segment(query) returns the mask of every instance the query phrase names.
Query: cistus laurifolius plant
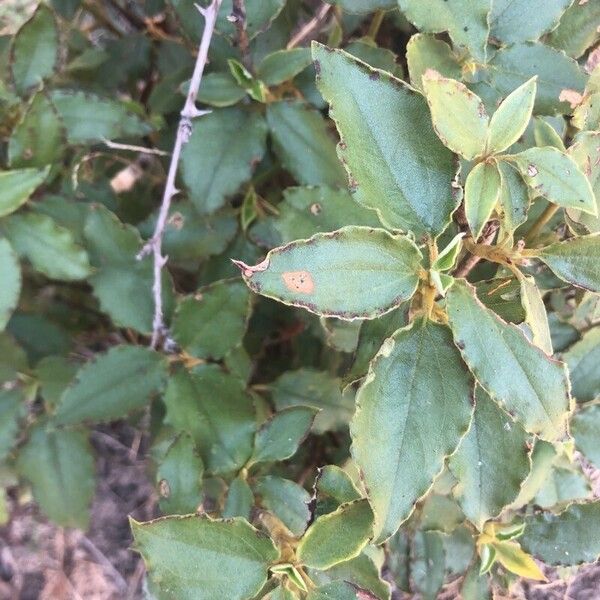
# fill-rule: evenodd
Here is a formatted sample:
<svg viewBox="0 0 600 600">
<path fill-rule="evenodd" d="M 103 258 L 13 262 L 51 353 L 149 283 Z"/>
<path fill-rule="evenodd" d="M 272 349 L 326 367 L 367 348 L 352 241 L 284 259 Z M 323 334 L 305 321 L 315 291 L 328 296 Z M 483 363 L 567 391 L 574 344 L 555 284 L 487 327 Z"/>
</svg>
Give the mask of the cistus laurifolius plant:
<svg viewBox="0 0 600 600">
<path fill-rule="evenodd" d="M 160 519 L 131 523 L 135 546 L 147 566 L 148 598 L 311 600 L 387 599 L 403 590 L 433 599 L 449 583 L 463 599 L 484 600 L 526 578 L 564 577 L 600 555 L 600 507 L 589 482 L 600 462 L 600 3 L 574 0 L 338 0 L 331 5 L 295 0 L 225 0 L 195 7 L 191 0 L 105 3 L 56 0 L 41 3 L 17 31 L 0 36 L 0 380 L 2 507 L 15 488 L 30 488 L 43 514 L 61 526 L 87 528 L 94 489 L 94 457 L 88 434 L 102 423 L 128 418 L 149 439 L 149 475 L 155 479 Z"/>
</svg>

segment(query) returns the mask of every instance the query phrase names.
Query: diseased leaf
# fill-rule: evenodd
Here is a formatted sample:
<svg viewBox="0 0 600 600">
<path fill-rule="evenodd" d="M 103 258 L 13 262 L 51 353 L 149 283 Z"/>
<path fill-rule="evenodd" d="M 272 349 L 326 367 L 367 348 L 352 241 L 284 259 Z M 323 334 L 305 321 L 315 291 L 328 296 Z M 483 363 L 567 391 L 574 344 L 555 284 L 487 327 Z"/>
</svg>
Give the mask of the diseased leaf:
<svg viewBox="0 0 600 600">
<path fill-rule="evenodd" d="M 334 140 L 328 129 L 327 124 L 320 113 L 306 104 L 295 102 L 279 102 L 269 104 L 266 115 L 275 150 L 283 165 L 299 183 L 306 185 L 342 186 L 345 182 L 344 171 L 336 157 Z"/>
<path fill-rule="evenodd" d="M 523 548 L 546 563 L 552 565 L 574 565 L 586 562 L 594 562 L 600 554 L 600 501 L 584 503 L 576 503 L 571 505 L 559 514 L 544 512 L 525 518 L 525 532 L 520 541 Z"/>
<path fill-rule="evenodd" d="M 558 24 L 564 11 L 570 6 L 573 0 L 493 0 L 490 18 L 491 36 L 507 44 L 538 40 L 542 35 L 555 28 Z"/>
<path fill-rule="evenodd" d="M 374 318 L 389 311 L 413 295 L 417 286 L 421 255 L 415 244 L 406 237 L 399 235 L 391 235 L 384 230 L 350 226 L 331 233 L 317 234 L 308 240 L 299 240 L 270 251 L 262 262 L 255 266 L 239 263 L 245 282 L 255 292 L 289 305 L 301 307 L 321 316 L 331 316 L 347 320 Z"/>
<path fill-rule="evenodd" d="M 36 188 L 42 184 L 48 175 L 49 169 L 44 169 L 27 168 L 0 172 L 0 217 L 5 216 L 15 211 L 27 201 Z"/>
<path fill-rule="evenodd" d="M 184 600 L 212 600 L 216 598 L 225 598 L 233 600 L 243 600 L 255 596 L 266 581 L 269 565 L 278 559 L 279 553 L 271 540 L 242 519 L 222 521 L 194 515 L 180 517 L 167 517 L 143 523 L 130 520 L 136 548 L 142 554 L 152 580 L 164 594 Z"/>
<path fill-rule="evenodd" d="M 519 420 L 527 430 L 551 441 L 561 438 L 565 431 L 566 412 L 569 408 L 570 397 L 568 381 L 564 364 L 550 358 L 535 346 L 531 345 L 520 330 L 512 324 L 505 322 L 481 304 L 474 294 L 474 288 L 467 283 L 457 280 L 447 294 L 447 308 L 455 342 L 477 380 L 492 398 Z"/>
<path fill-rule="evenodd" d="M 595 327 L 584 333 L 582 338 L 570 347 L 563 357 L 569 368 L 570 377 L 573 395 L 578 402 L 594 401 L 600 394 L 600 371 L 597 367 L 600 359 L 600 327 Z"/>
<path fill-rule="evenodd" d="M 574 238 L 547 246 L 536 252 L 537 257 L 541 259 L 560 278 L 576 286 L 600 294 L 600 234 L 591 235 Z"/>
<path fill-rule="evenodd" d="M 494 161 L 478 163 L 470 172 L 466 180 L 464 201 L 466 217 L 474 239 L 478 239 L 483 229 L 489 219 L 498 201 L 501 191 L 501 176 L 497 165 Z"/>
<path fill-rule="evenodd" d="M 429 105 L 434 128 L 443 144 L 469 161 L 481 155 L 485 152 L 489 121 L 482 100 L 459 81 L 445 78 L 435 71 L 427 70 L 422 77 L 423 89 Z"/>
<path fill-rule="evenodd" d="M 454 44 L 467 48 L 474 59 L 479 62 L 485 62 L 488 37 L 490 32 L 489 21 L 489 15 L 492 4 L 491 0 L 459 0 L 448 4 L 443 0 L 435 0 L 425 3 L 419 0 L 399 0 L 399 4 L 406 17 L 420 30 L 432 33 L 438 33 L 447 31 Z"/>
<path fill-rule="evenodd" d="M 250 310 L 250 297 L 247 287 L 239 280 L 224 280 L 200 289 L 192 295 L 184 298 L 180 301 L 173 318 L 172 331 L 174 340 L 191 355 L 200 358 L 220 359 L 232 349 L 240 344 L 245 332 Z"/>
<path fill-rule="evenodd" d="M 94 461 L 90 446 L 84 433 L 73 430 L 55 430 L 42 423 L 38 423 L 30 433 L 29 439 L 19 453 L 17 464 L 17 469 L 20 474 L 31 482 L 34 496 L 44 513 L 60 526 L 87 529 L 89 522 L 89 510 L 94 492 Z"/>
<path fill-rule="evenodd" d="M 518 543 L 510 541 L 503 541 L 493 543 L 496 561 L 500 563 L 505 569 L 521 577 L 541 581 L 546 581 L 546 577 L 532 557 L 526 554 L 521 548 Z"/>
<path fill-rule="evenodd" d="M 42 83 L 42 81 L 53 74 L 58 60 L 58 33 L 56 21 L 52 10 L 44 4 L 39 4 L 33 15 L 19 30 L 14 39 L 12 50 L 12 62 L 11 66 L 13 79 L 16 88 L 19 94 L 24 95 L 29 89 Z"/>
<path fill-rule="evenodd" d="M 536 195 L 541 196 L 560 206 L 574 208 L 595 215 L 597 210 L 594 193 L 588 180 L 571 157 L 554 148 L 545 147 L 543 148 L 532 148 L 511 157 L 519 169 L 523 178 Z"/>
<path fill-rule="evenodd" d="M 181 369 L 170 377 L 164 399 L 167 411 L 165 422 L 173 426 L 176 430 L 188 432 L 198 447 L 207 470 L 212 473 L 225 473 L 238 470 L 244 466 L 251 454 L 256 426 L 255 419 L 255 412 L 251 396 L 245 391 L 243 382 L 236 377 L 224 373 L 215 365 L 205 365 L 190 371 Z"/>
<path fill-rule="evenodd" d="M 195 445 L 188 435 L 182 433 L 169 447 L 165 455 L 159 463 L 156 476 L 161 512 L 168 514 L 190 514 L 196 511 L 201 502 L 201 484 L 203 472 L 203 464 L 196 452 Z"/>
<path fill-rule="evenodd" d="M 22 278 L 20 266 L 17 257 L 10 244 L 6 239 L 0 238 L 0 280 L 1 284 L 0 291 L 0 331 L 4 330 L 9 320 L 11 315 L 18 303 L 21 291 Z"/>
<path fill-rule="evenodd" d="M 461 359 L 459 353 L 451 344 L 451 335 L 448 327 L 421 320 L 417 320 L 387 339 L 371 364 L 370 370 L 357 395 L 357 408 L 351 426 L 353 456 L 361 471 L 375 515 L 375 540 L 380 542 L 390 537 L 410 514 L 416 501 L 424 495 L 442 469 L 447 456 L 453 453 L 469 426 L 472 411 L 471 402 L 474 384 Z"/>
<path fill-rule="evenodd" d="M 72 281 L 86 278 L 91 272 L 88 256 L 86 251 L 75 243 L 70 230 L 57 224 L 53 219 L 45 215 L 31 212 L 11 216 L 3 222 L 2 229 L 17 254 L 28 259 L 31 263 L 34 269 L 53 279 Z"/>
<path fill-rule="evenodd" d="M 204 116 L 195 123 L 189 142 L 183 148 L 181 158 L 182 177 L 195 207 L 202 214 L 211 213 L 223 206 L 228 198 L 237 192 L 240 186 L 249 180 L 256 164 L 262 159 L 265 149 L 267 127 L 265 121 L 260 114 L 234 107 L 218 110 Z"/>
<path fill-rule="evenodd" d="M 514 423 L 482 389 L 478 388 L 473 419 L 469 431 L 461 443 L 457 451 L 450 459 L 449 466 L 459 483 L 456 489 L 460 506 L 467 517 L 481 530 L 486 521 L 498 516 L 518 495 L 522 484 L 530 472 L 530 460 L 527 445 L 528 435 L 518 423 Z"/>
<path fill-rule="evenodd" d="M 377 211 L 382 222 L 389 227 L 413 232 L 417 238 L 427 235 L 435 237 L 444 230 L 460 198 L 455 196 L 452 184 L 456 169 L 452 153 L 443 146 L 432 127 L 428 108 L 424 99 L 401 81 L 386 73 L 371 69 L 342 51 L 328 49 L 315 43 L 313 49 L 319 89 L 330 105 L 330 115 L 336 123 L 341 139 L 337 152 L 349 174 L 350 190 L 358 203 Z"/>
<path fill-rule="evenodd" d="M 536 95 L 537 87 L 536 78 L 533 77 L 509 94 L 495 111 L 490 121 L 487 148 L 489 152 L 494 153 L 502 152 L 518 141 L 525 131 L 530 120 Z"/>
<path fill-rule="evenodd" d="M 412 36 L 407 44 L 406 55 L 411 84 L 414 88 L 422 90 L 422 77 L 428 69 L 432 69 L 447 78 L 457 80 L 461 79 L 461 70 L 460 65 L 451 48 L 447 43 L 427 34 L 419 33 Z"/>
<path fill-rule="evenodd" d="M 340 506 L 336 511 L 320 517 L 312 524 L 302 538 L 297 549 L 297 555 L 300 562 L 308 567 L 324 570 L 344 561 L 357 556 L 367 543 L 373 533 L 373 512 L 367 500 L 361 499 Z"/>
<path fill-rule="evenodd" d="M 76 375 L 74 383 L 66 390 L 57 408 L 55 419 L 61 425 L 88 422 L 108 421 L 125 416 L 132 410 L 143 407 L 153 395 L 160 393 L 164 386 L 167 373 L 165 360 L 160 354 L 142 347 L 121 345 L 114 347 L 105 354 L 98 357 L 96 361 L 83 366 Z"/>
<path fill-rule="evenodd" d="M 299 445 L 310 430 L 317 411 L 311 407 L 296 406 L 278 411 L 264 423 L 256 433 L 252 462 L 276 461 L 284 460 L 291 457 L 296 451 Z"/>
</svg>

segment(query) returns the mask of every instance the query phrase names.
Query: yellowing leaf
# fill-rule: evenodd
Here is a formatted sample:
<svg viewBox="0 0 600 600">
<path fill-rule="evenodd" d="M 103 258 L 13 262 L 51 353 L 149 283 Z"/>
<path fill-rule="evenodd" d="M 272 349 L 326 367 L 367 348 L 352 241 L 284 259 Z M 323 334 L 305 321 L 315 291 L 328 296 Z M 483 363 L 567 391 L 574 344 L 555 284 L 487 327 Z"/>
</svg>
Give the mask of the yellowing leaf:
<svg viewBox="0 0 600 600">
<path fill-rule="evenodd" d="M 526 554 L 521 548 L 518 543 L 510 541 L 504 541 L 500 542 L 494 542 L 492 545 L 496 552 L 496 560 L 509 571 L 522 577 L 539 581 L 545 581 L 547 580 L 540 568 L 530 555 Z"/>
</svg>

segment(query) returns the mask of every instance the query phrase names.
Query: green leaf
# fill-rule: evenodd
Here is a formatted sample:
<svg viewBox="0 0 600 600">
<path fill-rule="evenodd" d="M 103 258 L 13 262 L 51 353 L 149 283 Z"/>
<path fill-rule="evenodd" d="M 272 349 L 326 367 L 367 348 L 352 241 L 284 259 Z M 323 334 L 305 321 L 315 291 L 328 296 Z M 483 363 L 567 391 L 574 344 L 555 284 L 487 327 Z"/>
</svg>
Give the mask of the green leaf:
<svg viewBox="0 0 600 600">
<path fill-rule="evenodd" d="M 50 100 L 56 108 L 66 130 L 68 142 L 72 144 L 83 144 L 91 142 L 124 137 L 132 137 L 146 135 L 152 131 L 152 127 L 127 109 L 125 104 L 112 99 L 104 98 L 78 91 L 55 90 L 50 93 Z"/>
<path fill-rule="evenodd" d="M 525 518 L 526 527 L 525 532 L 520 541 L 523 548 L 546 563 L 552 565 L 571 565 L 595 561 L 600 554 L 600 501 L 573 504 L 559 514 L 544 512 Z"/>
<path fill-rule="evenodd" d="M 586 477 L 580 470 L 555 466 L 549 473 L 540 489 L 534 499 L 535 505 L 544 508 L 551 508 L 560 504 L 565 505 L 573 501 L 587 499 L 590 495 L 590 486 Z"/>
<path fill-rule="evenodd" d="M 274 476 L 261 477 L 256 483 L 255 490 L 259 498 L 259 502 L 262 506 L 276 515 L 295 537 L 300 537 L 305 531 L 311 516 L 309 505 L 311 497 L 301 486 L 292 481 Z"/>
<path fill-rule="evenodd" d="M 41 423 L 33 427 L 28 441 L 20 451 L 17 462 L 17 470 L 25 478 L 31 482 L 34 498 L 46 515 L 59 526 L 87 529 L 89 522 L 89 510 L 94 492 L 94 461 L 90 446 L 84 433 L 73 430 L 56 430 L 47 428 L 45 424 Z"/>
<path fill-rule="evenodd" d="M 518 423 L 514 423 L 481 388 L 477 389 L 474 415 L 470 430 L 462 441 L 455 455 L 451 457 L 449 464 L 451 470 L 458 480 L 458 501 L 465 514 L 481 531 L 485 522 L 498 516 L 506 506 L 517 498 L 522 484 L 530 472 L 530 459 L 527 445 L 528 434 Z"/>
<path fill-rule="evenodd" d="M 341 381 L 327 373 L 307 368 L 292 371 L 287 371 L 271 384 L 273 401 L 278 410 L 294 406 L 310 406 L 320 410 L 314 419 L 313 429 L 314 433 L 322 433 L 329 430 L 339 429 L 349 422 L 354 409 L 353 396 L 349 393 L 340 392 Z"/>
<path fill-rule="evenodd" d="M 541 147 L 546 146 L 551 146 L 562 152 L 566 152 L 566 149 L 562 138 L 553 126 L 541 117 L 534 117 L 534 138 L 536 145 Z M 584 171 L 578 163 L 583 173 Z"/>
<path fill-rule="evenodd" d="M 265 149 L 267 127 L 265 121 L 260 114 L 235 107 L 217 110 L 197 120 L 189 141 L 183 148 L 181 157 L 182 177 L 196 209 L 202 214 L 211 213 L 223 206 L 228 198 L 237 192 L 241 185 L 251 178 L 255 165 L 262 159 Z"/>
<path fill-rule="evenodd" d="M 75 243 L 72 233 L 66 228 L 59 225 L 51 218 L 45 215 L 30 212 L 11 216 L 3 222 L 4 233 L 19 256 L 27 258 L 31 263 L 34 269 L 53 279 L 69 281 L 84 279 L 90 274 L 91 270 L 87 252 Z"/>
<path fill-rule="evenodd" d="M 534 106 L 534 114 L 543 114 L 570 113 L 569 104 L 558 100 L 562 89 L 571 89 L 582 92 L 585 86 L 586 78 L 584 72 L 578 64 L 563 53 L 541 43 L 524 43 L 511 45 L 498 50 L 487 66 L 489 82 L 485 84 L 477 84 L 473 89 L 483 96 L 483 91 L 479 91 L 479 85 L 490 86 L 489 90 L 493 96 L 492 104 L 508 95 L 532 77 L 537 76 L 537 93 Z"/>
<path fill-rule="evenodd" d="M 380 351 L 371 364 L 369 372 L 357 395 L 357 408 L 351 427 L 353 456 L 361 471 L 375 514 L 375 536 L 378 543 L 391 536 L 412 512 L 415 502 L 425 494 L 443 467 L 446 457 L 454 452 L 469 426 L 472 409 L 473 382 L 462 362 L 459 353 L 452 345 L 448 327 L 418 319 L 385 341 Z M 427 440 L 426 448 L 421 440 Z"/>
<path fill-rule="evenodd" d="M 200 289 L 191 296 L 183 298 L 179 303 L 173 318 L 172 333 L 176 342 L 191 355 L 200 358 L 220 359 L 232 349 L 240 344 L 245 332 L 250 310 L 250 295 L 246 286 L 239 280 L 224 280 Z"/>
<path fill-rule="evenodd" d="M 15 36 L 12 49 L 12 62 L 11 66 L 13 79 L 18 93 L 23 95 L 31 88 L 40 84 L 54 73 L 58 61 L 59 37 L 56 21 L 52 10 L 44 4 L 39 4 L 33 15 L 19 30 Z"/>
<path fill-rule="evenodd" d="M 224 507 L 222 516 L 225 518 L 242 517 L 249 520 L 252 507 L 254 503 L 254 496 L 250 487 L 246 480 L 238 476 L 231 482 Z"/>
<path fill-rule="evenodd" d="M 493 0 L 490 18 L 491 36 L 506 44 L 511 44 L 537 40 L 544 34 L 555 28 L 559 22 L 562 15 L 572 2 L 571 0 Z"/>
<path fill-rule="evenodd" d="M 431 35 L 419 33 L 412 36 L 408 42 L 406 49 L 406 57 L 410 78 L 411 85 L 415 88 L 422 91 L 422 77 L 429 68 L 439 73 L 444 77 L 457 80 L 461 79 L 461 70 L 460 65 L 451 48 L 446 42 L 437 39 Z"/>
<path fill-rule="evenodd" d="M 597 210 L 594 194 L 589 181 L 571 157 L 554 148 L 545 147 L 543 148 L 532 148 L 511 157 L 519 169 L 524 180 L 537 196 L 541 196 L 560 206 L 574 208 L 595 215 Z"/>
<path fill-rule="evenodd" d="M 573 395 L 578 402 L 592 401 L 600 395 L 600 373 L 597 367 L 600 359 L 600 327 L 595 327 L 583 334 L 582 339 L 574 344 L 564 353 L 563 357 L 569 368 L 570 377 Z"/>
<path fill-rule="evenodd" d="M 335 581 L 333 582 L 310 590 L 306 600 L 357 600 L 359 591 L 355 586 L 344 581 Z M 364 591 L 360 590 L 360 592 L 366 600 L 372 600 Z"/>
<path fill-rule="evenodd" d="M 130 520 L 136 547 L 143 557 L 151 579 L 165 595 L 183 600 L 212 600 L 216 598 L 243 600 L 255 596 L 266 582 L 269 565 L 278 559 L 279 553 L 270 539 L 242 519 L 224 521 L 191 515 L 182 517 L 167 517 L 143 523 Z"/>
<path fill-rule="evenodd" d="M 349 226 L 331 233 L 317 234 L 308 240 L 299 240 L 270 251 L 264 261 L 253 267 L 239 263 L 244 279 L 249 287 L 255 292 L 288 305 L 301 307 L 321 316 L 332 316 L 347 320 L 373 318 L 389 311 L 411 297 L 416 290 L 420 265 L 421 253 L 413 242 L 401 235 L 392 235 L 382 229 Z"/>
<path fill-rule="evenodd" d="M 491 215 L 498 201 L 501 191 L 501 176 L 496 161 L 478 163 L 470 172 L 466 180 L 464 201 L 466 217 L 474 239 L 478 238 Z"/>
<path fill-rule="evenodd" d="M 18 303 L 21 291 L 22 277 L 19 262 L 10 244 L 6 239 L 0 238 L 0 280 L 1 284 L 0 291 L 0 331 L 4 330 L 9 320 L 11 315 Z"/>
<path fill-rule="evenodd" d="M 498 153 L 504 151 L 517 141 L 523 134 L 529 123 L 533 109 L 537 88 L 536 77 L 532 77 L 508 95 L 496 110 L 490 121 L 487 148 L 490 153 Z"/>
<path fill-rule="evenodd" d="M 40 390 L 47 407 L 54 408 L 59 402 L 63 394 L 75 376 L 78 370 L 78 365 L 72 362 L 64 356 L 50 355 L 41 359 L 37 364 L 35 370 L 35 376 L 40 386 Z"/>
<path fill-rule="evenodd" d="M 300 184 L 310 185 L 344 186 L 345 180 L 344 171 L 336 157 L 334 140 L 329 131 L 326 122 L 319 112 L 304 103 L 283 101 L 269 104 L 267 108 L 267 120 L 273 141 L 274 149 L 284 168 L 290 172 Z"/>
<path fill-rule="evenodd" d="M 361 494 L 348 474 L 339 467 L 335 465 L 326 465 L 318 470 L 318 474 L 315 483 L 315 487 L 318 499 L 324 496 L 332 498 L 338 506 L 345 503 L 360 499 Z"/>
<path fill-rule="evenodd" d="M 45 180 L 49 172 L 48 168 L 44 169 L 27 168 L 0 172 L 0 217 L 5 216 L 15 211 L 27 201 L 36 188 L 40 186 Z"/>
<path fill-rule="evenodd" d="M 271 247 L 301 239 L 309 238 L 316 233 L 333 231 L 348 225 L 361 225 L 380 228 L 380 223 L 375 212 L 355 203 L 348 191 L 320 186 L 322 187 L 293 187 L 285 189 L 283 193 L 284 200 L 277 205 L 278 215 L 264 220 L 253 227 L 250 235 L 257 243 Z"/>
<path fill-rule="evenodd" d="M 422 78 L 423 89 L 429 105 L 434 129 L 444 145 L 468 160 L 481 156 L 485 152 L 489 121 L 482 100 L 461 82 L 443 77 L 435 71 L 427 69 Z"/>
<path fill-rule="evenodd" d="M 250 97 L 255 100 L 262 103 L 266 103 L 267 89 L 263 82 L 253 77 L 251 73 L 247 70 L 243 64 L 236 60 L 230 58 L 227 62 L 232 75 L 238 84 L 243 87 Z"/>
<path fill-rule="evenodd" d="M 267 55 L 261 62 L 257 69 L 257 77 L 263 81 L 267 86 L 273 86 L 278 85 L 294 77 L 306 68 L 311 62 L 310 48 L 293 48 L 288 50 L 284 49 L 273 52 Z"/>
<path fill-rule="evenodd" d="M 195 446 L 191 438 L 187 434 L 182 434 L 170 445 L 158 466 L 156 477 L 160 499 L 160 507 L 162 512 L 168 514 L 190 514 L 196 511 L 202 500 L 201 485 L 204 467 L 202 461 L 196 452 Z"/>
<path fill-rule="evenodd" d="M 77 374 L 74 382 L 63 395 L 56 412 L 56 422 L 62 425 L 79 423 L 108 421 L 125 416 L 131 411 L 145 406 L 150 398 L 163 390 L 167 372 L 167 366 L 163 356 L 145 347 L 121 345 L 113 348 L 105 354 L 98 357 L 95 362 L 84 365 Z"/>
<path fill-rule="evenodd" d="M 367 500 L 363 499 L 341 505 L 336 511 L 320 517 L 314 522 L 303 536 L 297 549 L 297 556 L 299 561 L 306 566 L 317 569 L 324 570 L 344 561 L 358 556 L 373 534 L 373 512 Z"/>
<path fill-rule="evenodd" d="M 8 160 L 10 165 L 14 167 L 36 167 L 41 168 L 50 163 L 58 162 L 62 159 L 65 149 L 65 131 L 55 108 L 44 93 L 38 93 L 33 98 L 19 122 L 13 130 L 8 145 Z"/>
<path fill-rule="evenodd" d="M 501 186 L 499 198 L 499 208 L 498 208 L 503 230 L 511 236 L 518 227 L 527 220 L 527 214 L 529 209 L 530 201 L 528 188 L 518 171 L 511 165 L 504 161 L 499 161 L 497 164 L 501 177 Z"/>
<path fill-rule="evenodd" d="M 271 461 L 278 461 L 290 458 L 296 451 L 298 447 L 309 431 L 312 425 L 317 411 L 310 407 L 297 406 L 281 410 L 276 413 L 264 423 L 256 433 L 254 453 L 251 459 L 253 463 Z"/>
<path fill-rule="evenodd" d="M 597 26 L 600 19 L 600 5 L 595 2 L 583 2 L 577 1 L 572 3 L 563 15 L 557 28 L 550 33 L 547 39 L 549 45 L 566 52 L 566 54 L 574 58 L 578 58 L 599 39 L 600 33 Z"/>
<path fill-rule="evenodd" d="M 454 339 L 465 361 L 482 387 L 504 408 L 523 424 L 526 429 L 550 441 L 561 438 L 565 431 L 565 420 L 569 405 L 569 387 L 565 365 L 552 359 L 530 343 L 516 326 L 506 322 L 482 305 L 475 295 L 473 286 L 458 279 L 447 294 L 447 308 Z"/>
<path fill-rule="evenodd" d="M 442 535 L 436 532 L 427 532 L 417 531 L 413 540 L 411 568 L 411 579 L 413 580 L 415 588 L 421 593 L 423 600 L 436 600 L 444 581 L 445 567 L 445 555 Z"/>
<path fill-rule="evenodd" d="M 198 95 L 198 101 L 205 104 L 218 107 L 225 107 L 234 105 L 241 101 L 246 95 L 246 90 L 239 86 L 237 82 L 230 73 L 222 72 L 215 72 L 203 75 L 201 84 Z"/>
<path fill-rule="evenodd" d="M 521 289 L 521 300 L 526 315 L 525 322 L 531 331 L 532 335 L 532 342 L 544 351 L 547 355 L 552 356 L 553 351 L 547 312 L 543 300 L 540 290 L 532 277 L 522 277 L 520 281 Z"/>
<path fill-rule="evenodd" d="M 272 22 L 279 14 L 282 10 L 286 0 L 245 0 L 245 28 L 251 40 L 260 33 L 268 29 Z M 219 12 L 217 23 L 217 30 L 225 34 L 233 37 L 236 33 L 235 24 L 228 18 L 233 12 L 233 4 L 232 0 L 223 0 Z"/>
<path fill-rule="evenodd" d="M 420 0 L 399 0 L 399 4 L 406 17 L 421 31 L 432 33 L 439 33 L 447 31 L 455 45 L 466 47 L 474 59 L 479 62 L 485 62 L 487 44 L 489 32 L 489 14 L 492 4 L 491 0 L 458 0 L 449 4 L 442 0 L 434 0 L 424 3 Z"/>
<path fill-rule="evenodd" d="M 386 73 L 372 69 L 342 51 L 329 49 L 315 43 L 313 48 L 318 88 L 330 105 L 330 115 L 336 123 L 341 139 L 337 153 L 349 173 L 350 189 L 356 201 L 364 206 L 377 210 L 382 223 L 394 229 L 410 230 L 419 238 L 426 234 L 435 237 L 444 230 L 460 198 L 456 197 L 451 184 L 456 172 L 453 154 L 440 142 L 433 129 L 426 101 L 403 82 Z"/>
<path fill-rule="evenodd" d="M 574 238 L 547 246 L 536 252 L 537 257 L 545 263 L 561 279 L 581 288 L 600 293 L 600 234 L 591 235 Z"/>
<path fill-rule="evenodd" d="M 447 271 L 451 269 L 455 266 L 457 258 L 462 248 L 462 238 L 466 235 L 462 232 L 456 235 L 439 254 L 436 260 L 432 263 L 431 268 L 440 271 Z"/>
<path fill-rule="evenodd" d="M 521 548 L 518 543 L 509 541 L 493 542 L 493 547 L 495 551 L 495 559 L 507 570 L 521 577 L 543 581 L 547 580 L 540 568 L 531 556 L 527 555 Z"/>
<path fill-rule="evenodd" d="M 238 470 L 244 466 L 251 454 L 253 445 L 255 429 L 255 414 L 252 398 L 245 390 L 243 382 L 236 377 L 224 373 L 215 365 L 199 367 L 193 371 L 180 370 L 170 377 L 164 399 L 167 412 L 165 422 L 173 426 L 176 430 L 190 433 L 200 452 L 207 470 L 212 473 L 225 473 Z"/>
<path fill-rule="evenodd" d="M 352 41 L 344 47 L 344 51 L 361 60 L 366 63 L 371 67 L 386 71 L 398 77 L 402 77 L 402 67 L 399 63 L 398 57 L 389 49 L 377 46 L 374 41 L 367 37 L 364 37 L 357 40 Z"/>
<path fill-rule="evenodd" d="M 263 600 L 298 600 L 299 597 L 292 591 L 283 587 L 283 584 L 281 584 L 267 595 L 263 597 Z M 303 581 L 301 585 L 305 585 Z"/>
<path fill-rule="evenodd" d="M 11 389 L 6 389 L 0 388 L 0 461 L 4 461 L 17 443 L 21 427 L 20 421 L 26 416 L 27 412 L 26 400 L 24 390 L 18 386 Z"/>
<path fill-rule="evenodd" d="M 590 461 L 594 464 L 596 468 L 600 468 L 600 447 L 597 440 L 600 439 L 600 405 L 582 406 L 571 418 L 571 430 L 577 449 Z"/>
<path fill-rule="evenodd" d="M 396 0 L 334 0 L 331 4 L 339 5 L 346 11 L 350 13 L 368 13 L 380 8 L 394 8 L 396 4 Z"/>
</svg>

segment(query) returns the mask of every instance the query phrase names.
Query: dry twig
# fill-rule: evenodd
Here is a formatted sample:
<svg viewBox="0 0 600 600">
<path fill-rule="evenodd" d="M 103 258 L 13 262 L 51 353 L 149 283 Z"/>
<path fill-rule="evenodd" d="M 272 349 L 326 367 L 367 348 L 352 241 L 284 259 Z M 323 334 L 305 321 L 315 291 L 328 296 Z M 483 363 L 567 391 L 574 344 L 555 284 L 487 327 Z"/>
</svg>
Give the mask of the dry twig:
<svg viewBox="0 0 600 600">
<path fill-rule="evenodd" d="M 172 199 L 178 192 L 175 186 L 175 180 L 182 148 L 189 141 L 192 131 L 193 119 L 203 115 L 210 111 L 199 110 L 196 105 L 196 100 L 207 58 L 208 52 L 218 13 L 222 0 L 213 0 L 206 8 L 195 5 L 204 18 L 205 24 L 199 47 L 198 53 L 185 104 L 182 111 L 167 177 L 160 211 L 152 238 L 147 242 L 137 256 L 138 260 L 149 254 L 153 253 L 154 269 L 153 285 L 154 307 L 153 329 L 151 343 L 151 348 L 156 348 L 165 331 L 162 295 L 162 269 L 168 258 L 162 254 L 162 240 Z"/>
<path fill-rule="evenodd" d="M 324 3 L 319 9 L 314 17 L 309 21 L 291 38 L 286 47 L 286 49 L 291 49 L 297 46 L 301 43 L 317 29 L 323 23 L 332 7 L 330 4 Z"/>
</svg>

